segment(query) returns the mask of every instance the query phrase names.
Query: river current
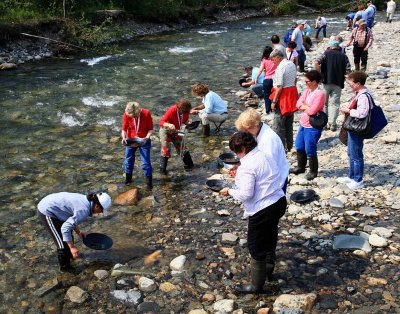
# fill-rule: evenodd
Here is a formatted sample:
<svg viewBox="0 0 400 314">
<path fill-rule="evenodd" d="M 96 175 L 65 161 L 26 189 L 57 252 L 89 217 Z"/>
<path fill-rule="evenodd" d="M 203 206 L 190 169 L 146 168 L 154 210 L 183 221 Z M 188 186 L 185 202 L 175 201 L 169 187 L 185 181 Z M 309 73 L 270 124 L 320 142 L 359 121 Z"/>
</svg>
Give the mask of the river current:
<svg viewBox="0 0 400 314">
<path fill-rule="evenodd" d="M 240 90 L 237 81 L 243 73 L 243 65 L 258 65 L 263 48 L 273 34 L 278 34 L 283 42 L 284 35 L 297 18 L 288 16 L 276 18 L 259 18 L 230 23 L 197 27 L 182 31 L 140 38 L 118 47 L 116 54 L 81 55 L 70 59 L 55 59 L 21 65 L 16 71 L 0 72 L 0 98 L 1 116 L 0 151 L 1 155 L 0 174 L 0 217 L 1 225 L 2 273 L 10 276 L 3 284 L 2 290 L 14 280 L 13 276 L 24 275 L 24 288 L 29 288 L 29 278 L 33 275 L 27 266 L 34 258 L 26 260 L 28 250 L 35 250 L 50 253 L 48 247 L 37 248 L 36 243 L 46 243 L 48 236 L 34 217 L 38 201 L 47 194 L 62 191 L 67 191 L 84 193 L 103 190 L 113 184 L 121 184 L 123 180 L 123 166 L 124 151 L 119 140 L 121 118 L 127 101 L 138 101 L 152 112 L 155 122 L 173 102 L 182 96 L 191 99 L 194 105 L 198 103 L 190 93 L 190 86 L 199 81 L 204 82 L 229 102 L 230 108 L 244 109 L 235 105 L 236 97 L 232 92 Z M 220 142 L 233 132 L 233 120 L 225 124 L 220 140 L 201 141 L 196 134 L 191 134 L 191 146 L 194 152 L 194 160 L 200 160 L 203 153 L 220 149 Z M 327 15 L 329 37 L 345 28 L 344 14 Z M 153 144 L 153 157 L 155 172 L 159 153 L 159 145 L 156 139 Z M 11 302 L 14 292 L 8 291 L 6 301 Z M 312 25 L 316 16 L 304 16 Z M 26 227 L 22 227 L 26 221 L 30 221 Z M 140 169 L 137 177 L 142 176 Z M 30 286 L 39 287 L 39 283 Z M 47 262 L 48 256 L 42 257 Z M 54 264 L 48 267 L 55 268 Z"/>
</svg>

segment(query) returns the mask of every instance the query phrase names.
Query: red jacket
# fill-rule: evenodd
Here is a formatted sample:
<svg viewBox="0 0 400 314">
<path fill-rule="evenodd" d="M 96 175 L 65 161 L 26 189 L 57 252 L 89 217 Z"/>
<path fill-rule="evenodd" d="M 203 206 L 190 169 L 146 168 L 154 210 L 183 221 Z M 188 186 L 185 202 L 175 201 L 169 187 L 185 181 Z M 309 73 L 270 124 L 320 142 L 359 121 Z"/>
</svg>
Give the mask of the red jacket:
<svg viewBox="0 0 400 314">
<path fill-rule="evenodd" d="M 126 132 L 128 138 L 132 138 L 136 136 L 142 138 L 146 137 L 148 131 L 153 130 L 153 122 L 151 114 L 149 110 L 141 108 L 140 112 L 139 117 L 131 117 L 124 113 L 122 123 L 122 130 Z M 138 127 L 138 132 L 136 132 L 135 125 Z"/>
<path fill-rule="evenodd" d="M 180 123 L 179 124 L 177 107 L 178 106 L 174 105 L 168 108 L 166 112 L 160 120 L 159 123 L 160 126 L 163 127 L 165 122 L 166 123 L 170 123 L 174 125 L 177 131 L 178 130 L 179 130 L 182 124 L 186 124 L 189 118 L 189 114 L 187 113 L 183 114 L 179 114 Z"/>
</svg>

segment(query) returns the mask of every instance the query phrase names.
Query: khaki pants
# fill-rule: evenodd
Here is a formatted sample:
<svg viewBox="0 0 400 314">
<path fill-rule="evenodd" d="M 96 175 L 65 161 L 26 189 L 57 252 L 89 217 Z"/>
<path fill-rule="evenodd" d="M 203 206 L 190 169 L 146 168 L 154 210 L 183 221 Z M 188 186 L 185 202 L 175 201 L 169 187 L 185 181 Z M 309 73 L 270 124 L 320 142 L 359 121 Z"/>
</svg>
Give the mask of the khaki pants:
<svg viewBox="0 0 400 314">
<path fill-rule="evenodd" d="M 340 104 L 341 91 L 341 87 L 333 84 L 323 84 L 323 87 L 325 91 L 326 95 L 325 110 L 324 110 L 328 117 L 328 123 L 331 125 L 335 125 L 336 127 L 336 121 L 338 116 Z"/>
</svg>

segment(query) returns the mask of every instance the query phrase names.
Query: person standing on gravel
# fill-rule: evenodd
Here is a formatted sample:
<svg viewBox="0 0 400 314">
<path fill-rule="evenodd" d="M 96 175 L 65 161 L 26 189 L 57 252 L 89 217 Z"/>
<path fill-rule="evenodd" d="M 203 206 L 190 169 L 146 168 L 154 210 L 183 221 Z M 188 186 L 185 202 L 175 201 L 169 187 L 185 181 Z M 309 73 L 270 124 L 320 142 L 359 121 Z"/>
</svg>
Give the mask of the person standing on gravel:
<svg viewBox="0 0 400 314">
<path fill-rule="evenodd" d="M 65 271 L 69 272 L 73 271 L 70 262 L 71 259 L 77 259 L 79 256 L 79 251 L 75 246 L 72 231 L 74 230 L 79 237 L 83 238 L 87 235 L 78 228 L 78 224 L 84 221 L 93 214 L 102 214 L 107 217 L 108 210 L 112 203 L 111 198 L 107 193 L 102 193 L 85 195 L 76 193 L 60 192 L 48 195 L 39 202 L 37 208 L 37 215 L 50 234 L 57 247 L 57 254 L 61 271 Z"/>
<path fill-rule="evenodd" d="M 373 34 L 371 29 L 366 26 L 366 21 L 361 18 L 358 22 L 359 27 L 354 28 L 348 40 L 346 47 L 350 46 L 353 42 L 353 54 L 354 58 L 355 72 L 360 70 L 365 72 L 367 67 L 368 54 L 368 50 L 371 46 L 374 40 Z M 360 60 L 361 62 L 361 70 L 360 67 Z"/>
<path fill-rule="evenodd" d="M 318 39 L 320 31 L 321 31 L 322 29 L 324 38 L 326 38 L 327 35 L 326 34 L 327 22 L 325 17 L 319 16 L 316 21 L 316 23 L 315 28 L 317 29 L 315 39 Z"/>
<path fill-rule="evenodd" d="M 386 23 L 391 23 L 396 9 L 396 2 L 393 0 L 391 0 L 387 2 L 387 16 Z"/>
<path fill-rule="evenodd" d="M 230 149 L 237 154 L 240 159 L 241 164 L 237 170 L 237 174 L 235 178 L 235 188 L 223 188 L 219 193 L 224 196 L 232 196 L 233 198 L 242 202 L 245 210 L 243 216 L 248 219 L 247 245 L 251 256 L 250 268 L 251 278 L 251 284 L 242 284 L 235 286 L 235 290 L 241 293 L 258 293 L 263 292 L 263 288 L 266 278 L 271 282 L 276 258 L 276 249 L 278 238 L 278 226 L 280 218 L 285 214 L 287 203 L 283 190 L 278 183 L 282 179 L 281 170 L 277 163 L 258 149 L 256 141 L 252 134 L 245 132 L 237 132 L 231 138 L 229 142 Z"/>
<path fill-rule="evenodd" d="M 328 48 L 321 56 L 317 58 L 314 64 L 316 70 L 320 71 L 323 77 L 323 85 L 326 95 L 325 111 L 328 116 L 328 123 L 326 128 L 336 132 L 337 127 L 336 122 L 338 116 L 340 103 L 341 91 L 344 88 L 345 76 L 347 70 L 347 66 L 349 63 L 348 58 L 341 50 L 339 41 L 331 40 Z"/>
<path fill-rule="evenodd" d="M 305 72 L 305 67 L 306 55 L 304 50 L 303 41 L 303 30 L 305 26 L 306 22 L 305 20 L 298 20 L 297 22 L 297 26 L 293 32 L 291 36 L 291 41 L 295 41 L 296 43 L 296 50 L 298 54 L 299 62 L 299 71 L 301 72 Z"/>
<path fill-rule="evenodd" d="M 375 5 L 371 2 L 373 1 L 368 1 L 367 4 L 368 7 L 367 8 L 365 11 L 367 15 L 367 21 L 366 19 L 367 27 L 372 29 L 374 25 L 374 22 L 377 9 Z"/>
</svg>

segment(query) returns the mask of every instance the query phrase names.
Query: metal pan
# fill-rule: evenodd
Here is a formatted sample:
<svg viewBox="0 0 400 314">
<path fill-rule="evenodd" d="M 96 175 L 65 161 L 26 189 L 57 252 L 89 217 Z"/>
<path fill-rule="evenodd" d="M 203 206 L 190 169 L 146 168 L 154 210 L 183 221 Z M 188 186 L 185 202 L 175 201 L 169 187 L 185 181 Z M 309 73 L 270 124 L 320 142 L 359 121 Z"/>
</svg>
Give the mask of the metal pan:
<svg viewBox="0 0 400 314">
<path fill-rule="evenodd" d="M 303 189 L 305 190 L 300 190 L 296 191 L 290 196 L 290 200 L 297 203 L 304 203 L 312 201 L 315 198 L 316 194 L 314 190 L 310 189 Z"/>
<path fill-rule="evenodd" d="M 186 130 L 193 130 L 197 128 L 200 124 L 200 121 L 193 121 L 193 122 L 189 124 L 186 126 Z"/>
<path fill-rule="evenodd" d="M 206 186 L 213 191 L 218 192 L 224 188 L 227 187 L 231 187 L 229 186 L 231 185 L 223 180 L 215 179 L 211 179 L 206 181 Z"/>
<path fill-rule="evenodd" d="M 218 159 L 219 159 L 219 164 L 223 165 L 223 163 L 228 164 L 236 164 L 240 163 L 240 159 L 239 158 L 235 153 L 231 152 L 227 153 L 224 153 L 220 155 Z"/>
<path fill-rule="evenodd" d="M 106 250 L 112 247 L 113 243 L 113 241 L 111 238 L 104 234 L 98 233 L 91 233 L 86 235 L 83 239 L 83 243 L 88 247 L 95 250 Z"/>
</svg>

